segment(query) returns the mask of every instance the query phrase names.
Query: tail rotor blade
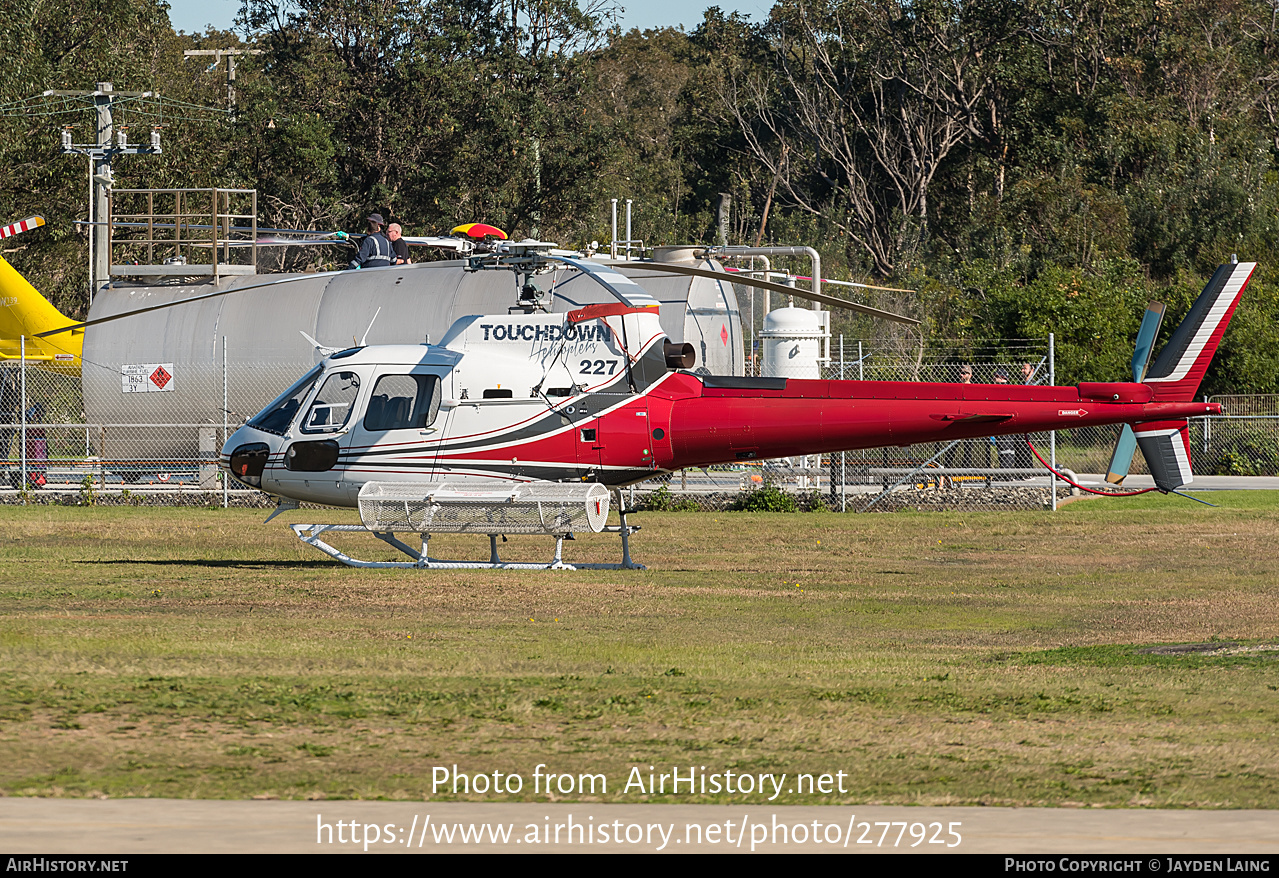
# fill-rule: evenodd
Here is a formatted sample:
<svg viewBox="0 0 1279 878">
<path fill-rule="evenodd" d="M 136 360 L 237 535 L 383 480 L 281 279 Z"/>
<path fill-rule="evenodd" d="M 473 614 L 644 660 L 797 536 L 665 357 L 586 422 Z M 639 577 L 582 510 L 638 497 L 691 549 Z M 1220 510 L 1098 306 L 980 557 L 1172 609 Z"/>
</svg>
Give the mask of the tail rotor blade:
<svg viewBox="0 0 1279 878">
<path fill-rule="evenodd" d="M 1153 301 L 1148 304 L 1141 322 L 1131 363 L 1133 381 L 1139 383 L 1143 380 L 1147 371 L 1157 336 L 1164 316 L 1165 308 L 1163 303 Z"/>
<path fill-rule="evenodd" d="M 1106 481 L 1111 484 L 1120 485 L 1129 473 L 1132 461 L 1137 445 L 1135 433 L 1130 425 L 1124 424 L 1115 446 L 1106 476 Z"/>
</svg>

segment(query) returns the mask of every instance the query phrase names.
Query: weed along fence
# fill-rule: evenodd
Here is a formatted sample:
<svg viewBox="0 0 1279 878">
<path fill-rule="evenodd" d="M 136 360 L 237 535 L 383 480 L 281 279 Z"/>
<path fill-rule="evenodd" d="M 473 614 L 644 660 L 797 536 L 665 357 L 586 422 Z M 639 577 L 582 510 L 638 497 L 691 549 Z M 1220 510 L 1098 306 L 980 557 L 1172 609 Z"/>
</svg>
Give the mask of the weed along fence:
<svg viewBox="0 0 1279 878">
<path fill-rule="evenodd" d="M 225 484 L 215 462 L 228 435 L 316 362 L 274 363 L 227 372 L 222 338 L 211 362 L 199 365 L 141 363 L 110 366 L 86 362 L 80 371 L 58 364 L 17 360 L 0 363 L 0 503 L 268 505 L 272 499 L 233 480 Z M 1050 509 L 1071 490 L 1059 480 L 1053 480 L 1018 436 L 864 450 L 685 471 L 644 482 L 630 489 L 628 506 L 652 509 L 892 511 L 902 509 Z M 818 378 L 960 382 L 965 369 L 981 384 L 1006 376 L 1012 382 L 1050 383 L 1054 371 L 1051 345 L 1042 341 L 1008 341 L 990 349 L 941 344 L 928 350 L 870 346 L 833 339 Z M 1279 396 L 1214 396 L 1224 414 L 1191 421 L 1192 460 L 1197 474 L 1279 476 Z M 1079 474 L 1105 473 L 1119 428 L 1103 427 L 1031 435 L 1036 448 L 1059 469 Z M 1146 472 L 1140 453 L 1133 460 L 1133 473 Z"/>
</svg>

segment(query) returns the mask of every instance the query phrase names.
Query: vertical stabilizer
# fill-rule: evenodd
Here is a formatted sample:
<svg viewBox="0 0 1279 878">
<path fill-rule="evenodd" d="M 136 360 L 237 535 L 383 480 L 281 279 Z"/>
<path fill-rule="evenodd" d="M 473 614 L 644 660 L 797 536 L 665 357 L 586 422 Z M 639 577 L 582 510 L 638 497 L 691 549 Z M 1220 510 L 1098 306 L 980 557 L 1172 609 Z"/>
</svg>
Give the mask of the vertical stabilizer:
<svg viewBox="0 0 1279 878">
<path fill-rule="evenodd" d="M 1136 440 L 1145 458 L 1157 488 L 1163 492 L 1174 491 L 1191 482 L 1192 477 L 1189 445 L 1188 424 L 1186 420 L 1141 423 L 1134 428 Z"/>
<path fill-rule="evenodd" d="M 1224 264 L 1216 271 L 1145 377 L 1144 382 L 1153 386 L 1156 401 L 1189 401 L 1193 399 L 1245 287 L 1255 268 L 1255 262 Z"/>
<path fill-rule="evenodd" d="M 62 314 L 5 260 L 0 256 L 0 360 L 15 359 L 20 355 L 21 337 L 26 336 L 26 354 L 28 359 L 79 366 L 83 344 L 83 332 L 76 330 L 41 339 L 33 337 L 38 333 L 60 328 L 75 322 Z"/>
</svg>

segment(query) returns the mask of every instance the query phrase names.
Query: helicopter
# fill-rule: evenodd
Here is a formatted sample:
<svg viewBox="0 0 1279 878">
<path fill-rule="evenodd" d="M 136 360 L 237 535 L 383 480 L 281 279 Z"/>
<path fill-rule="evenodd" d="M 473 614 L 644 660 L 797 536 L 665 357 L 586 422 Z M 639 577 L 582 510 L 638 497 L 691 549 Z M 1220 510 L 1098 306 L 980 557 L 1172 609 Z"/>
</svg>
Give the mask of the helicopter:
<svg viewBox="0 0 1279 878">
<path fill-rule="evenodd" d="M 1220 406 L 1193 399 L 1256 263 L 1233 263 L 1219 267 L 1155 362 L 1137 382 L 1081 383 L 1070 387 L 783 379 L 695 374 L 693 346 L 669 341 L 658 318 L 658 303 L 640 284 L 610 267 L 544 242 L 525 241 L 470 258 L 469 271 L 508 270 L 525 277 L 569 265 L 608 292 L 614 300 L 560 313 L 548 312 L 533 283 L 517 284 L 521 296 L 507 313 L 461 317 L 439 342 L 421 345 L 357 346 L 331 353 L 227 439 L 219 463 L 230 476 L 280 498 L 275 514 L 304 502 L 359 508 L 363 525 L 290 525 L 301 540 L 352 566 L 388 567 L 517 566 L 499 560 L 496 539 L 509 533 L 542 533 L 556 537 L 555 557 L 547 567 L 563 567 L 562 541 L 576 532 L 606 530 L 609 491 L 616 498 L 624 556 L 620 567 L 632 567 L 621 487 L 683 468 L 858 449 L 1129 423 L 1159 491 L 1173 492 L 1192 481 L 1187 418 L 1220 412 Z M 442 562 L 427 553 L 431 532 L 487 533 L 491 546 L 490 562 Z M 324 542 L 324 533 L 345 530 L 371 533 L 409 556 L 409 562 L 360 561 Z M 394 534 L 415 533 L 423 538 L 420 552 Z"/>
</svg>

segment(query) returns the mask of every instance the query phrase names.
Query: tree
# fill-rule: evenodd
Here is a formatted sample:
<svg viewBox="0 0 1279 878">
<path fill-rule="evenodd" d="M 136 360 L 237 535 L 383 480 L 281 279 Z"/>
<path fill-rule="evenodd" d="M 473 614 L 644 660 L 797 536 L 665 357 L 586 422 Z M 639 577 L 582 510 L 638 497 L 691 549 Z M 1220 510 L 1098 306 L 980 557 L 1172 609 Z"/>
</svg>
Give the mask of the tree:
<svg viewBox="0 0 1279 878">
<path fill-rule="evenodd" d="M 944 162 L 957 146 L 981 135 L 980 120 L 992 74 L 1005 42 L 1016 37 L 1012 14 L 976 16 L 973 5 L 951 0 L 929 0 L 923 3 L 859 0 L 816 6 L 786 2 L 775 8 L 767 33 L 773 45 L 773 67 L 765 73 L 730 80 L 723 96 L 725 107 L 743 132 L 755 159 L 781 182 L 790 201 L 799 209 L 828 219 L 862 249 L 880 274 L 892 274 L 901 256 L 926 238 L 930 212 L 929 190 Z"/>
</svg>

